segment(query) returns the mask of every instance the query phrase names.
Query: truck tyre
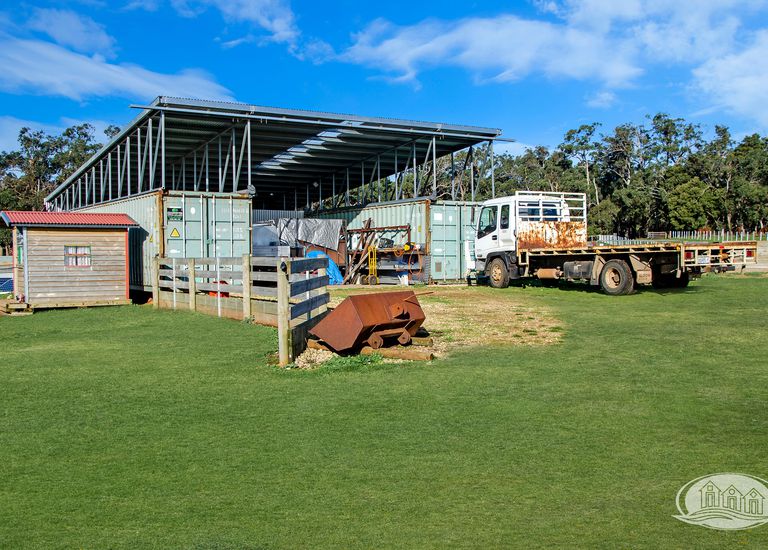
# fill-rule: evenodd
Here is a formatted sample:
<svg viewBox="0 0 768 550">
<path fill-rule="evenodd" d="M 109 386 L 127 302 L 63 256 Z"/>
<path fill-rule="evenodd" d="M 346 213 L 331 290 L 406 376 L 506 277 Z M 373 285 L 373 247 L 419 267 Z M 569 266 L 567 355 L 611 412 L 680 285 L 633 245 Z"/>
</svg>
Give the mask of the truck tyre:
<svg viewBox="0 0 768 550">
<path fill-rule="evenodd" d="M 494 288 L 506 288 L 509 284 L 509 273 L 503 258 L 494 258 L 488 265 L 486 269 L 486 274 L 489 279 L 489 284 Z"/>
<path fill-rule="evenodd" d="M 634 289 L 634 278 L 630 269 L 626 262 L 622 260 L 614 260 L 607 261 L 604 265 L 599 278 L 601 288 L 606 294 L 616 296 L 630 294 Z"/>
</svg>

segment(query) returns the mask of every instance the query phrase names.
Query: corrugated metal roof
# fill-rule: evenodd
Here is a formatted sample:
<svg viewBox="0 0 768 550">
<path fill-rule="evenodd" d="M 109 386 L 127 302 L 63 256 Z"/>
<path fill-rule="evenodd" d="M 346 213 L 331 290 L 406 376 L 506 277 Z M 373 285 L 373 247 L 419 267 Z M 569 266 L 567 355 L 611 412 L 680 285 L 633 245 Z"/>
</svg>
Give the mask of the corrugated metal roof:
<svg viewBox="0 0 768 550">
<path fill-rule="evenodd" d="M 246 193 L 250 184 L 265 208 L 273 209 L 327 198 L 334 187 L 355 189 L 432 160 L 483 142 L 498 139 L 502 131 L 493 128 L 267 107 L 246 104 L 186 99 L 161 96 L 142 108 L 141 114 L 103 148 L 45 198 L 50 203 L 70 187 L 76 187 L 72 194 L 90 204 L 128 195 L 136 188 L 141 192 L 151 184 L 155 188 L 194 190 L 216 190 L 229 193 Z"/>
<path fill-rule="evenodd" d="M 96 227 L 133 227 L 138 225 L 131 217 L 125 214 L 91 213 L 65 212 L 14 211 L 1 211 L 0 217 L 7 225 L 30 226 L 69 227 L 73 226 Z"/>
</svg>

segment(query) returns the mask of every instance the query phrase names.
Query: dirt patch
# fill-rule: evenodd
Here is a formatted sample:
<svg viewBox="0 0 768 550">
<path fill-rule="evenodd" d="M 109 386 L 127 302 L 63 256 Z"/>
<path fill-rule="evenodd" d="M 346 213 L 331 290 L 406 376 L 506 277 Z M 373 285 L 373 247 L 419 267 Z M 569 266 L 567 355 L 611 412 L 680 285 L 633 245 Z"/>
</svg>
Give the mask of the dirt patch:
<svg viewBox="0 0 768 550">
<path fill-rule="evenodd" d="M 429 286 L 414 288 L 426 316 L 425 327 L 434 338 L 433 350 L 438 357 L 444 356 L 454 349 L 471 346 L 496 345 L 550 345 L 561 340 L 563 329 L 560 322 L 546 309 L 534 304 L 514 289 L 499 290 L 464 286 Z M 402 290 L 402 287 L 349 287 L 331 289 L 331 306 L 335 308 L 346 296 L 370 292 Z"/>
</svg>

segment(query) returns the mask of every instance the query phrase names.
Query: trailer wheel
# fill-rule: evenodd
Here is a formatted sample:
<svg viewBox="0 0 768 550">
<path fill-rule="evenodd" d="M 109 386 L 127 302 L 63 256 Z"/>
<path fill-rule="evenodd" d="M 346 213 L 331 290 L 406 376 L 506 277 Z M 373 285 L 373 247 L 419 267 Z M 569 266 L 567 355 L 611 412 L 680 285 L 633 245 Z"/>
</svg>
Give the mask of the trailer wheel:
<svg viewBox="0 0 768 550">
<path fill-rule="evenodd" d="M 489 284 L 494 288 L 506 288 L 509 284 L 509 274 L 505 262 L 500 258 L 495 258 L 487 265 L 486 272 L 489 278 Z"/>
<path fill-rule="evenodd" d="M 600 276 L 600 285 L 602 289 L 606 294 L 616 296 L 630 294 L 634 289 L 634 278 L 630 269 L 626 262 L 622 260 L 609 260 L 603 267 Z"/>
</svg>

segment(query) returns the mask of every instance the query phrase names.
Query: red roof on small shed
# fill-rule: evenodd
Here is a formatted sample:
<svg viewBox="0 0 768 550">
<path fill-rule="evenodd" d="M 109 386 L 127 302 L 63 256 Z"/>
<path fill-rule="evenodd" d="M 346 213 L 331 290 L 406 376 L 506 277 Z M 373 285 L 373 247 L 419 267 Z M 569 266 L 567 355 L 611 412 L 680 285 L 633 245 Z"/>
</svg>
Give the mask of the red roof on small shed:
<svg viewBox="0 0 768 550">
<path fill-rule="evenodd" d="M 139 225 L 132 218 L 125 214 L 115 213 L 96 213 L 62 212 L 18 211 L 1 211 L 0 216 L 6 225 L 48 227 L 80 227 L 115 228 L 134 227 Z"/>
</svg>

